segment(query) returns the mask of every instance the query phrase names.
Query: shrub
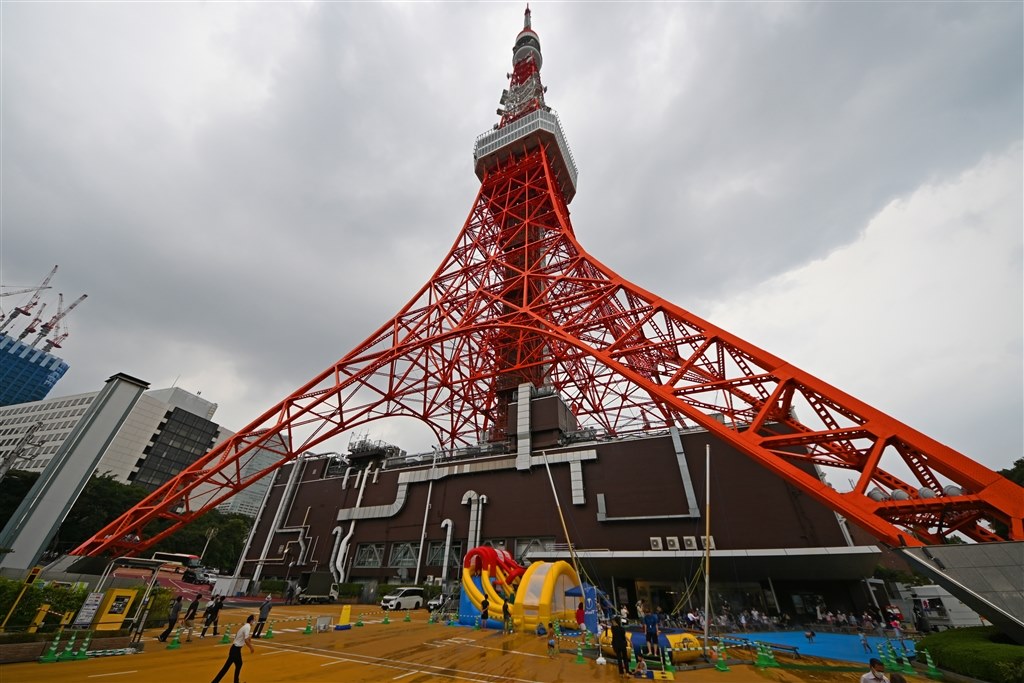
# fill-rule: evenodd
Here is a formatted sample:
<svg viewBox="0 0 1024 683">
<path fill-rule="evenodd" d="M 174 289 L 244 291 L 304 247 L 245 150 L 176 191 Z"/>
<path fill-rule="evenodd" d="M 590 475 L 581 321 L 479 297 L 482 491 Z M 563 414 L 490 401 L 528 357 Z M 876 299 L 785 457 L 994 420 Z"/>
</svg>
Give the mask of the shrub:
<svg viewBox="0 0 1024 683">
<path fill-rule="evenodd" d="M 285 595 L 286 585 L 285 580 L 279 579 L 265 579 L 260 581 L 260 594 L 265 595 L 269 593 L 279 596 L 279 597 Z"/>
<path fill-rule="evenodd" d="M 358 583 L 344 583 L 339 585 L 339 598 L 359 598 L 362 594 L 364 584 Z"/>
<path fill-rule="evenodd" d="M 927 650 L 938 667 L 957 673 L 993 683 L 1024 683 L 1024 646 L 1008 643 L 995 626 L 952 629 L 928 635 L 917 644 L 917 651 Z"/>
<path fill-rule="evenodd" d="M 60 621 L 60 614 L 70 611 L 77 612 L 83 603 L 87 594 L 86 589 L 76 589 L 69 586 L 48 584 L 44 587 L 40 582 L 27 587 L 6 625 L 7 630 L 24 630 L 29 626 L 43 604 L 50 604 L 49 611 L 58 614 L 47 614 L 43 620 L 44 629 L 56 626 Z M 24 587 L 23 581 L 0 578 L 0 613 L 6 615 Z"/>
</svg>

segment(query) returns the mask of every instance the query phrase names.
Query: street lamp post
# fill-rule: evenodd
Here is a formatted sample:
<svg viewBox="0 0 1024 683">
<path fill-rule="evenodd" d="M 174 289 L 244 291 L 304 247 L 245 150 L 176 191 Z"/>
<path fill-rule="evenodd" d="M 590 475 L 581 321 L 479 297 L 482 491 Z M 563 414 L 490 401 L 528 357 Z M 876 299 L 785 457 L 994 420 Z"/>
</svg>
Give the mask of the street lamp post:
<svg viewBox="0 0 1024 683">
<path fill-rule="evenodd" d="M 206 534 L 206 541 L 204 545 L 203 549 L 200 555 L 200 561 L 202 561 L 209 544 L 212 538 L 216 535 L 218 531 L 218 527 L 211 527 Z"/>
</svg>

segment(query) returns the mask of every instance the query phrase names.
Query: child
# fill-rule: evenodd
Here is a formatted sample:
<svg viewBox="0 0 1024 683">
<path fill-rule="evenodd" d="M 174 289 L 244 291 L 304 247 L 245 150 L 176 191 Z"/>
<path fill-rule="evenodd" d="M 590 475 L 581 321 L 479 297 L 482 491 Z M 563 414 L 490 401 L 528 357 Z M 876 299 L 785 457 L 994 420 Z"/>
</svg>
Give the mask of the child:
<svg viewBox="0 0 1024 683">
<path fill-rule="evenodd" d="M 867 634 L 863 631 L 859 632 L 860 641 L 865 653 L 871 653 L 872 649 L 867 639 Z"/>
<path fill-rule="evenodd" d="M 555 634 L 553 624 L 549 622 L 548 625 L 548 631 L 549 635 L 548 644 L 548 656 L 553 658 L 557 655 Z"/>
<path fill-rule="evenodd" d="M 805 637 L 806 637 L 809 644 L 813 644 L 816 633 L 812 630 L 809 630 L 805 632 Z"/>
<path fill-rule="evenodd" d="M 633 673 L 634 676 L 638 678 L 646 678 L 648 671 L 646 660 L 641 657 L 638 659 L 637 666 Z"/>
</svg>

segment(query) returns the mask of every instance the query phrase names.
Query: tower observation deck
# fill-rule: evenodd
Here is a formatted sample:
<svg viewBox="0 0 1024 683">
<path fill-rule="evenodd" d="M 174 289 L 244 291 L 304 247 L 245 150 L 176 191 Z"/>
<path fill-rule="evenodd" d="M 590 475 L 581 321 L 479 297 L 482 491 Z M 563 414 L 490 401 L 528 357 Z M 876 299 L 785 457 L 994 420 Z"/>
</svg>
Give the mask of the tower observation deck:
<svg viewBox="0 0 1024 683">
<path fill-rule="evenodd" d="M 477 178 L 483 181 L 487 174 L 543 146 L 547 149 L 548 160 L 565 203 L 569 204 L 576 193 L 577 169 L 558 116 L 544 101 L 545 87 L 541 84 L 540 71 L 543 62 L 539 38 L 531 28 L 530 11 L 527 7 L 524 20 L 524 27 L 517 37 L 513 50 L 513 72 L 508 75 L 510 86 L 503 92 L 498 110 L 501 120 L 492 129 L 480 135 L 476 140 L 473 153 Z"/>
</svg>

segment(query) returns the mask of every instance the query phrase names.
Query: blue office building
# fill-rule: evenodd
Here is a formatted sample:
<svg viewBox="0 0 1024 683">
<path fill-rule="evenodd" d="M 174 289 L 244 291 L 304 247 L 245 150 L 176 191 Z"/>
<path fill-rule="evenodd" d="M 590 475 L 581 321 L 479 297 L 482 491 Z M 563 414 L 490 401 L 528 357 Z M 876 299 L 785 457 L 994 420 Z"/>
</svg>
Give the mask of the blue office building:
<svg viewBox="0 0 1024 683">
<path fill-rule="evenodd" d="M 45 351 L 30 346 L 8 335 L 0 333 L 0 406 L 43 400 L 70 367 L 64 360 Z"/>
</svg>

